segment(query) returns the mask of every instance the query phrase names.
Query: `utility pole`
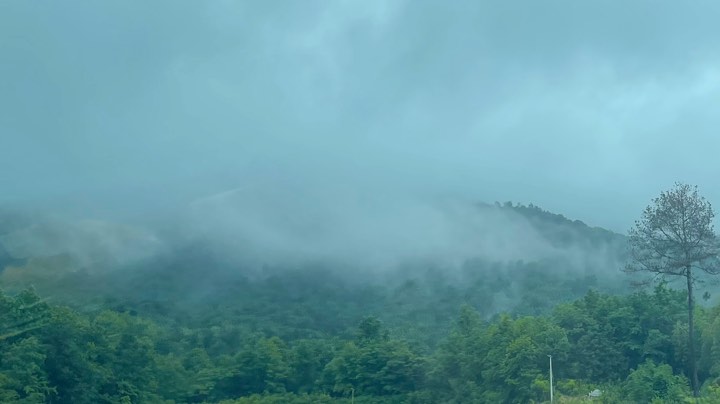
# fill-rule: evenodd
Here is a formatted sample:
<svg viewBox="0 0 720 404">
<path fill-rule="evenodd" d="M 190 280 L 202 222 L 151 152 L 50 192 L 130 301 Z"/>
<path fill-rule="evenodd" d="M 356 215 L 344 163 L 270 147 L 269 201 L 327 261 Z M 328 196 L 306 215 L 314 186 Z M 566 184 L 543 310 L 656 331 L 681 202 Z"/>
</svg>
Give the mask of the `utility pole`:
<svg viewBox="0 0 720 404">
<path fill-rule="evenodd" d="M 550 400 L 551 404 L 554 402 L 554 398 L 553 379 L 552 358 L 552 355 L 546 355 L 549 357 L 549 361 L 550 389 Z"/>
</svg>

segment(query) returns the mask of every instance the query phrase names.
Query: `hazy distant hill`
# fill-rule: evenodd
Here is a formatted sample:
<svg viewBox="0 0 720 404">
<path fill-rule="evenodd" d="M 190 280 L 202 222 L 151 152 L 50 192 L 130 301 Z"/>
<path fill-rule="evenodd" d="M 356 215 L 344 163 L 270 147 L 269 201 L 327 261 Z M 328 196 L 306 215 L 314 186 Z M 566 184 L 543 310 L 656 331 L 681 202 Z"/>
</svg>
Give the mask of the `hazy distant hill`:
<svg viewBox="0 0 720 404">
<path fill-rule="evenodd" d="M 3 287 L 15 290 L 32 284 L 45 296 L 89 310 L 110 306 L 118 310 L 142 313 L 168 321 L 181 316 L 194 318 L 197 324 L 209 323 L 219 309 L 225 318 L 229 309 L 237 321 L 261 332 L 271 326 L 274 334 L 309 335 L 340 332 L 369 312 L 391 320 L 399 332 L 423 335 L 430 342 L 443 333 L 461 305 L 470 304 L 487 317 L 502 311 L 531 314 L 543 312 L 558 302 L 577 298 L 592 288 L 618 293 L 627 291 L 627 277 L 619 272 L 624 249 L 624 236 L 530 206 L 506 204 L 479 204 L 476 213 L 461 213 L 478 217 L 456 218 L 452 220 L 476 220 L 476 230 L 483 233 L 477 256 L 453 260 L 410 260 L 391 270 L 364 270 L 350 263 L 305 262 L 292 265 L 270 263 L 261 267 L 251 267 L 218 249 L 211 239 L 195 238 L 161 242 L 147 230 L 109 223 L 83 222 L 15 222 L 0 239 L 0 253 L 8 245 L 13 247 L 2 257 L 7 267 L 0 278 Z M 13 251 L 21 251 L 23 256 L 12 256 Z M 285 324 L 284 330 L 277 330 L 278 324 Z"/>
<path fill-rule="evenodd" d="M 491 209 L 495 208 L 511 210 L 525 217 L 532 225 L 536 229 L 555 245 L 564 246 L 583 243 L 596 246 L 610 243 L 619 249 L 625 249 L 626 236 L 600 227 L 592 227 L 579 220 L 571 220 L 560 214 L 552 213 L 532 204 L 525 205 L 506 202 L 503 204 L 497 203 L 493 205 L 485 204 L 480 204 L 481 209 Z"/>
</svg>

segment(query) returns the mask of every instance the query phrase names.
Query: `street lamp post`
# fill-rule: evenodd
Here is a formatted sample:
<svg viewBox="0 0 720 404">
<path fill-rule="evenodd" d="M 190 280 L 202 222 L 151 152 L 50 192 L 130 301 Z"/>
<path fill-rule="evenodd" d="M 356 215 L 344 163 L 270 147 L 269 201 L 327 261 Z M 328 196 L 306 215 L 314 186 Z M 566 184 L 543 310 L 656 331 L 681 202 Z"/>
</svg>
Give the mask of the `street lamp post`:
<svg viewBox="0 0 720 404">
<path fill-rule="evenodd" d="M 554 401 L 553 377 L 552 360 L 552 355 L 547 355 L 549 358 L 549 366 L 550 386 L 550 402 L 553 403 Z"/>
</svg>

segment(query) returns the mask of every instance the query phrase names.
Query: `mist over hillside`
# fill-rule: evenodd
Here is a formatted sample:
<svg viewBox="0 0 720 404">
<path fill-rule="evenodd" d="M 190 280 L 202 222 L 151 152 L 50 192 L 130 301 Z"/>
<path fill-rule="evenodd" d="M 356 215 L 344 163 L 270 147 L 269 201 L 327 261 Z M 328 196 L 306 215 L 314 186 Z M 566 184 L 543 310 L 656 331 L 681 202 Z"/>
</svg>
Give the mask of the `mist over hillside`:
<svg viewBox="0 0 720 404">
<path fill-rule="evenodd" d="M 393 321 L 398 331 L 414 323 L 413 319 L 428 312 L 444 312 L 448 317 L 423 322 L 427 339 L 434 342 L 450 324 L 449 320 L 461 304 L 469 304 L 488 317 L 505 310 L 536 315 L 550 309 L 556 303 L 581 296 L 590 288 L 620 293 L 628 290 L 626 277 L 621 272 L 626 237 L 528 205 L 474 203 L 456 199 L 406 200 L 338 198 L 335 194 L 332 207 L 307 193 L 294 199 L 289 193 L 262 194 L 234 191 L 199 200 L 182 216 L 169 222 L 138 225 L 55 216 L 6 214 L 0 244 L 5 253 L 1 284 L 10 291 L 32 286 L 51 299 L 89 310 L 113 303 L 121 310 L 173 318 L 193 313 L 209 322 L 207 308 L 217 304 L 235 306 L 240 320 L 245 314 L 255 319 L 269 307 L 268 320 L 284 316 L 322 296 L 326 304 L 339 308 L 331 330 L 315 324 L 332 313 L 309 315 L 301 327 L 309 333 L 339 331 L 359 320 L 341 313 L 355 306 Z"/>
<path fill-rule="evenodd" d="M 0 244 L 7 260 L 45 259 L 63 256 L 77 263 L 75 270 L 104 271 L 200 245 L 211 251 L 218 260 L 235 264 L 241 273 L 264 267 L 299 267 L 314 263 L 351 269 L 368 274 L 379 274 L 420 262 L 457 269 L 472 259 L 493 262 L 531 261 L 562 258 L 574 262 L 578 268 L 619 267 L 624 245 L 624 236 L 599 228 L 592 228 L 579 221 L 572 221 L 532 205 L 494 204 L 473 203 L 461 200 L 437 199 L 423 202 L 407 199 L 334 198 L 331 205 L 302 194 L 286 193 L 271 195 L 234 191 L 196 201 L 184 214 L 162 223 L 127 224 L 111 220 L 89 219 L 57 215 L 27 214 L 17 211 L 5 211 L 0 226 Z"/>
</svg>

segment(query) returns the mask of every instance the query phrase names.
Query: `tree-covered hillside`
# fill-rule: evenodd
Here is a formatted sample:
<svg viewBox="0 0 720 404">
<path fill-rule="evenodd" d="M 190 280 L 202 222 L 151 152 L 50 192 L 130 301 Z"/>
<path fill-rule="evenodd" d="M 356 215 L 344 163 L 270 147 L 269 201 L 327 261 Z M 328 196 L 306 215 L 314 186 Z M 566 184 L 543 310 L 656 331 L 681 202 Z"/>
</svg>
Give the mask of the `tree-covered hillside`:
<svg viewBox="0 0 720 404">
<path fill-rule="evenodd" d="M 541 402 L 549 400 L 548 355 L 553 356 L 557 398 L 563 402 L 584 399 L 594 389 L 602 390 L 601 403 L 682 402 L 687 395 L 685 294 L 664 284 L 652 289 L 632 291 L 629 278 L 620 272 L 625 254 L 625 237 L 527 205 L 477 205 L 478 213 L 515 229 L 488 243 L 511 252 L 506 260 L 483 254 L 458 262 L 408 262 L 396 268 L 363 272 L 353 265 L 341 266 L 318 262 L 293 266 L 270 265 L 257 268 L 221 255 L 208 240 L 189 239 L 148 255 L 138 254 L 125 261 L 99 248 L 98 239 L 87 254 L 78 257 L 78 243 L 63 251 L 63 229 L 29 221 L 2 231 L 7 259 L 2 276 L 2 335 L 0 341 L 0 401 L 31 403 L 274 403 L 518 403 Z M 720 376 L 716 352 L 720 307 L 704 306 L 696 309 L 704 401 L 720 400 L 715 380 Z M 111 247 L 122 250 L 119 241 L 145 234 L 125 227 Z M 22 236 L 44 234 L 43 248 L 31 249 Z M 73 240 L 86 240 L 83 227 L 73 227 Z"/>
<path fill-rule="evenodd" d="M 357 403 L 523 403 L 547 401 L 549 391 L 547 354 L 553 354 L 556 393 L 565 402 L 574 402 L 597 388 L 603 392 L 600 403 L 680 402 L 690 393 L 685 376 L 684 295 L 660 285 L 653 291 L 617 297 L 592 291 L 577 300 L 557 305 L 545 315 L 524 316 L 507 313 L 487 321 L 469 304 L 459 307 L 448 330 L 433 349 L 417 344 L 417 331 L 398 332 L 396 325 L 369 315 L 345 330 L 293 334 L 295 324 L 278 321 L 275 334 L 270 328 L 260 333 L 258 324 L 272 324 L 272 310 L 258 311 L 256 322 L 250 315 L 238 316 L 236 308 L 219 305 L 208 309 L 208 318 L 167 321 L 109 307 L 90 312 L 47 304 L 33 291 L 2 297 L 3 327 L 0 362 L 1 402 L 46 403 L 286 403 L 349 402 L 352 395 Z M 720 392 L 714 386 L 718 373 L 716 353 L 720 308 L 698 309 L 699 339 L 702 350 L 700 376 L 705 383 L 703 400 L 707 403 L 720 401 Z M 315 309 L 326 312 L 330 324 L 338 310 L 323 303 L 321 290 Z M 295 315 L 301 319 L 306 315 L 301 307 Z M 428 320 L 416 317 L 417 324 Z M 318 331 L 328 327 L 319 323 Z"/>
<path fill-rule="evenodd" d="M 32 286 L 43 296 L 58 304 L 68 304 L 80 310 L 110 308 L 168 321 L 180 320 L 206 325 L 220 320 L 214 317 L 218 307 L 233 307 L 232 311 L 222 313 L 223 320 L 253 325 L 252 330 L 286 336 L 311 336 L 324 333 L 334 334 L 353 326 L 365 316 L 374 315 L 401 332 L 416 331 L 414 340 L 433 347 L 448 330 L 459 307 L 465 304 L 473 306 L 485 320 L 504 311 L 520 314 L 546 314 L 555 304 L 581 297 L 590 289 L 614 293 L 628 292 L 627 278 L 620 273 L 625 240 L 623 236 L 582 224 L 534 207 L 507 203 L 503 205 L 478 205 L 473 216 L 481 219 L 476 231 L 489 233 L 483 239 L 490 247 L 478 245 L 479 253 L 460 262 L 433 260 L 407 262 L 392 268 L 359 268 L 350 262 L 336 263 L 310 262 L 296 265 L 272 264 L 253 268 L 241 260 L 232 259 L 208 240 L 195 238 L 179 242 L 144 257 L 133 250 L 139 241 L 129 243 L 138 259 L 121 261 L 116 254 L 97 246 L 109 245 L 120 251 L 120 240 L 145 233 L 123 227 L 105 237 L 97 229 L 115 229 L 110 225 L 93 225 L 88 232 L 75 223 L 65 233 L 58 222 L 36 223 L 27 219 L 24 227 L 17 224 L 2 239 L 18 253 L 0 276 L 0 282 L 10 293 Z M 481 252 L 488 249 L 505 251 L 501 254 Z M 62 242 L 72 239 L 67 248 Z"/>
</svg>

